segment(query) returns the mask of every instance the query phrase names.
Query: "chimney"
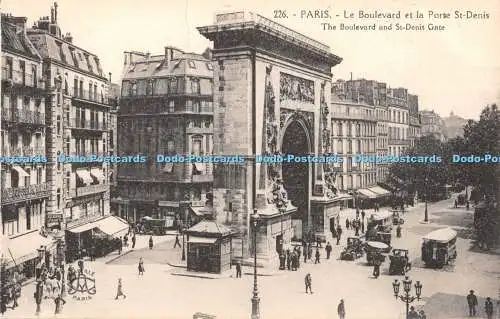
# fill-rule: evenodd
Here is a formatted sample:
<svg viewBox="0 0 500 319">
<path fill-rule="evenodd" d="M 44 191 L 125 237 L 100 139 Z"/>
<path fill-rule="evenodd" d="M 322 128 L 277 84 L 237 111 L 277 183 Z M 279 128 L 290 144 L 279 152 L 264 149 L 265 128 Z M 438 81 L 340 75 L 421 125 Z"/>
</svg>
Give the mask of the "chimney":
<svg viewBox="0 0 500 319">
<path fill-rule="evenodd" d="M 172 51 L 170 47 L 166 47 L 164 48 L 165 50 L 165 65 L 167 66 L 169 65 L 171 60 L 172 60 Z"/>
<path fill-rule="evenodd" d="M 51 24 L 55 23 L 54 15 L 55 11 L 54 7 L 51 7 L 51 17 L 50 22 Z"/>
<path fill-rule="evenodd" d="M 112 73 L 111 72 L 107 73 L 109 74 L 109 81 L 111 84 L 112 78 Z"/>
<path fill-rule="evenodd" d="M 149 66 L 150 60 L 150 52 L 147 52 L 145 56 L 146 64 L 148 66 Z"/>
<path fill-rule="evenodd" d="M 57 10 L 58 6 L 57 2 L 54 2 L 54 21 L 53 23 L 57 24 Z"/>
</svg>

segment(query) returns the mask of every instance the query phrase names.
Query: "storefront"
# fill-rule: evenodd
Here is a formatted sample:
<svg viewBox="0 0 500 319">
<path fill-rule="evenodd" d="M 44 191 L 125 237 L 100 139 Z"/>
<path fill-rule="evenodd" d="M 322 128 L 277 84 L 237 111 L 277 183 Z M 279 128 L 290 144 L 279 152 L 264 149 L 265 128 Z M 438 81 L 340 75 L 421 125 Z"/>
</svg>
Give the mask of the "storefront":
<svg viewBox="0 0 500 319">
<path fill-rule="evenodd" d="M 205 220 L 200 222 L 186 231 L 188 237 L 187 246 L 187 270 L 190 271 L 214 273 L 221 273 L 231 268 L 231 257 L 232 247 L 231 230 L 225 226 L 214 221 Z"/>
<path fill-rule="evenodd" d="M 390 191 L 383 188 L 379 186 L 372 186 L 374 187 L 369 187 L 368 190 L 375 194 L 376 194 L 376 202 L 378 203 L 379 207 L 391 205 L 391 195 L 392 195 Z"/>
<path fill-rule="evenodd" d="M 9 274 L 17 273 L 18 278 L 21 282 L 31 278 L 35 277 L 35 269 L 37 264 L 41 261 L 48 267 L 54 266 L 54 260 L 57 256 L 56 243 L 52 238 L 43 236 L 41 235 L 39 230 L 35 230 L 30 232 L 9 238 L 5 236 L 2 239 L 2 254 L 6 263 L 6 268 Z"/>
<path fill-rule="evenodd" d="M 112 242 L 114 238 L 118 238 L 123 236 L 129 231 L 129 225 L 126 221 L 115 216 L 108 215 L 104 217 L 100 216 L 84 220 L 79 220 L 67 225 L 66 232 L 66 244 L 67 248 L 66 253 L 66 257 L 70 262 L 83 256 L 89 256 L 90 251 L 96 248 L 95 238 L 99 238 L 99 242 L 105 239 Z M 107 246 L 103 244 L 102 247 Z"/>
</svg>

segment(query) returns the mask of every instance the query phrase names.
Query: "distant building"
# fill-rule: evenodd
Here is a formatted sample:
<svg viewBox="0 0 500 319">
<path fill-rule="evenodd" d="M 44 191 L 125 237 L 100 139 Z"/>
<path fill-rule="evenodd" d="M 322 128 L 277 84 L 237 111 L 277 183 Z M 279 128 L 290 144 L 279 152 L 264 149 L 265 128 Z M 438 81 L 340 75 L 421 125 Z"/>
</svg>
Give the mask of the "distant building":
<svg viewBox="0 0 500 319">
<path fill-rule="evenodd" d="M 200 54 L 188 53 L 172 47 L 165 47 L 164 54 L 152 56 L 148 53 L 132 52 L 125 52 L 124 70 L 122 78 L 121 99 L 118 117 L 119 153 L 123 155 L 147 155 L 149 159 L 146 163 L 119 165 L 118 170 L 118 197 L 113 200 L 119 215 L 131 221 L 139 221 L 141 217 L 147 216 L 169 220 L 173 226 L 196 221 L 204 215 L 203 207 L 210 196 L 213 182 L 213 164 L 191 163 L 156 163 L 156 156 L 160 154 L 166 156 L 179 154 L 190 155 L 213 155 L 213 67 L 211 62 Z"/>
<path fill-rule="evenodd" d="M 419 114 L 419 101 L 417 95 L 408 94 L 409 124 L 408 136 L 409 144 L 409 148 L 415 147 L 415 144 L 421 135 L 421 126 Z"/>
<path fill-rule="evenodd" d="M 409 124 L 408 91 L 404 88 L 398 88 L 394 89 L 388 89 L 387 102 L 389 118 L 388 133 L 389 136 L 388 147 L 390 155 L 399 156 L 405 153 L 409 146 L 409 137 L 408 139 Z"/>
<path fill-rule="evenodd" d="M 444 122 L 440 116 L 432 110 L 433 111 L 425 110 L 420 111 L 421 127 L 421 136 L 427 136 L 432 135 L 438 140 L 443 142 L 446 140 L 445 131 L 445 126 Z"/>
<path fill-rule="evenodd" d="M 468 120 L 458 116 L 451 112 L 449 116 L 450 117 L 444 117 L 443 120 L 445 133 L 444 131 L 445 136 L 449 139 L 457 137 L 463 137 L 464 133 L 463 129 L 466 124 L 467 124 Z"/>
</svg>

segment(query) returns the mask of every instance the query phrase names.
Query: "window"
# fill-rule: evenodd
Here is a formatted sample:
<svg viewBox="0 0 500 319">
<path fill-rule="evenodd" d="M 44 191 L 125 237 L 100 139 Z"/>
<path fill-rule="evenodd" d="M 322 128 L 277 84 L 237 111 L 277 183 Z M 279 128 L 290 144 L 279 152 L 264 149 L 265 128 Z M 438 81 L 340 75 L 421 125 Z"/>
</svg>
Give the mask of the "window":
<svg viewBox="0 0 500 319">
<path fill-rule="evenodd" d="M 132 84 L 131 82 L 131 86 L 130 95 L 132 96 L 136 96 L 137 94 L 137 85 L 134 81 Z"/>
<path fill-rule="evenodd" d="M 191 80 L 191 89 L 192 93 L 200 94 L 200 83 L 199 79 L 193 78 Z"/>
<path fill-rule="evenodd" d="M 192 139 L 192 143 L 191 154 L 194 155 L 200 155 L 203 153 L 202 144 L 202 138 L 197 137 Z"/>
<path fill-rule="evenodd" d="M 207 67 L 208 70 L 212 71 L 213 70 L 213 66 L 212 63 L 206 63 Z"/>
<path fill-rule="evenodd" d="M 347 124 L 347 136 L 352 136 L 352 125 L 349 121 Z"/>
<path fill-rule="evenodd" d="M 84 96 L 83 85 L 83 80 L 80 80 L 79 87 L 79 97 L 83 97 Z"/>
<path fill-rule="evenodd" d="M 352 157 L 348 157 L 347 160 L 347 170 L 350 171 L 352 170 L 352 163 L 353 165 Z"/>
<path fill-rule="evenodd" d="M 66 63 L 67 61 L 66 62 L 66 57 L 63 50 L 62 46 L 62 42 L 56 42 L 57 46 L 58 46 L 60 58 L 62 62 Z"/>
<path fill-rule="evenodd" d="M 338 134 L 336 135 L 341 136 L 343 135 L 343 123 L 339 123 L 338 126 Z"/>
<path fill-rule="evenodd" d="M 362 153 L 361 142 L 360 140 L 357 140 L 357 150 L 356 150 L 358 153 Z"/>
<path fill-rule="evenodd" d="M 87 98 L 90 100 L 92 100 L 93 96 L 93 84 L 91 83 L 89 83 L 88 96 Z"/>
<path fill-rule="evenodd" d="M 97 84 L 94 84 L 94 98 L 93 96 L 94 101 L 97 101 L 98 99 Z"/>
<path fill-rule="evenodd" d="M 57 135 L 61 135 L 61 116 L 58 115 L 56 120 L 56 124 L 57 130 L 56 128 L 57 134 Z"/>
<path fill-rule="evenodd" d="M 169 89 L 169 93 L 177 93 L 178 88 L 177 83 L 177 79 L 175 78 L 171 78 L 173 79 L 170 79 Z"/>
<path fill-rule="evenodd" d="M 194 61 L 188 60 L 188 64 L 190 68 L 196 69 L 196 65 Z"/>
<path fill-rule="evenodd" d="M 13 79 L 13 62 L 12 58 L 8 57 L 6 59 L 6 64 L 5 69 L 6 77 L 9 79 Z M 3 76 L 5 74 L 2 74 L 2 78 Z"/>
<path fill-rule="evenodd" d="M 348 153 L 351 154 L 353 152 L 352 147 L 352 142 L 350 139 L 348 142 Z"/>
<path fill-rule="evenodd" d="M 73 94 L 75 97 L 78 96 L 78 80 L 76 77 L 74 80 L 73 92 L 74 90 Z"/>
<path fill-rule="evenodd" d="M 337 153 L 339 154 L 343 153 L 343 142 L 340 138 L 338 141 Z"/>
<path fill-rule="evenodd" d="M 171 155 L 175 153 L 175 144 L 173 140 L 168 140 L 167 143 L 167 154 Z"/>
</svg>

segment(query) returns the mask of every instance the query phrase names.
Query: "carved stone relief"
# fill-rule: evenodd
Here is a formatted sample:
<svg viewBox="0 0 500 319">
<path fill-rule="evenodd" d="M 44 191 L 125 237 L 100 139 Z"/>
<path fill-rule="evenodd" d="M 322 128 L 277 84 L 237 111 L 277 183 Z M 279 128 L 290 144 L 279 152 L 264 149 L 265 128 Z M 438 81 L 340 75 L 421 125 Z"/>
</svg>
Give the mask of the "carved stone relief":
<svg viewBox="0 0 500 319">
<path fill-rule="evenodd" d="M 280 73 L 280 102 L 288 100 L 296 101 L 310 104 L 314 104 L 314 81 L 308 80 L 284 73 Z"/>
</svg>

